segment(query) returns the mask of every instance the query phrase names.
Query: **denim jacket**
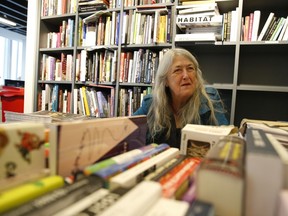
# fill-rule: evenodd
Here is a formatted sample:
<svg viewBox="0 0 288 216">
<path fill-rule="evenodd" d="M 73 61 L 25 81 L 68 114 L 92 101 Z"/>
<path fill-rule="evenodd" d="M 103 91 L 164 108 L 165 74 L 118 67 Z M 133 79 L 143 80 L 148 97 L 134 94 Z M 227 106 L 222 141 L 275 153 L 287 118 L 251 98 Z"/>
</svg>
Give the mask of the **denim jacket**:
<svg viewBox="0 0 288 216">
<path fill-rule="evenodd" d="M 152 140 L 152 138 L 149 131 L 147 131 L 146 141 L 148 145 L 150 143 L 155 143 L 159 144 L 164 143 L 168 143 L 171 147 L 175 147 L 180 148 L 181 134 L 181 128 L 176 128 L 176 125 L 175 120 L 171 115 L 171 125 L 172 125 L 170 138 L 166 140 L 165 136 L 167 131 L 165 130 L 156 135 Z M 210 87 L 206 87 L 205 89 L 209 97 L 214 101 L 216 101 L 217 102 L 213 103 L 215 110 L 215 116 L 217 120 L 219 125 L 228 125 L 229 123 L 225 115 L 225 111 L 220 100 L 221 100 L 220 96 L 218 92 L 215 88 Z M 211 111 L 207 103 L 207 99 L 203 97 L 201 99 L 200 111 L 201 124 L 205 125 L 209 125 L 210 124 L 209 119 Z M 147 115 L 153 99 L 151 94 L 144 96 L 141 107 L 132 115 Z"/>
</svg>

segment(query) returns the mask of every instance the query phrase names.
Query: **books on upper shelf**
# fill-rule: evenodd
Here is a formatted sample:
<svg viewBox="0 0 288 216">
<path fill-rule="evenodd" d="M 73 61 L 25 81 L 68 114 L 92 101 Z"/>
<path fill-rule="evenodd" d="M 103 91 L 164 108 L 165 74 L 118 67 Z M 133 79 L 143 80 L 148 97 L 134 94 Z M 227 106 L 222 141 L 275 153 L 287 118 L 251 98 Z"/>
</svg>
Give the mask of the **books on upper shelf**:
<svg viewBox="0 0 288 216">
<path fill-rule="evenodd" d="M 16 122 L 12 123 L 6 123 L 0 125 L 0 134 L 1 138 L 0 149 L 0 191 L 13 187 L 28 181 L 34 180 L 41 177 L 47 176 L 50 172 L 46 169 L 45 144 L 49 141 L 47 138 L 49 133 L 43 123 L 27 122 L 24 124 L 20 122 Z"/>
<path fill-rule="evenodd" d="M 235 136 L 226 136 L 222 138 L 210 149 L 205 157 L 201 162 L 196 175 L 196 199 L 210 203 L 214 206 L 216 215 L 227 216 L 239 216 L 243 215 L 244 203 L 243 203 L 245 184 L 244 166 L 245 158 L 245 140 Z M 253 215 L 259 215 L 258 213 Z"/>
<path fill-rule="evenodd" d="M 181 134 L 181 143 L 180 150 L 181 154 L 186 155 L 192 157 L 204 158 L 207 153 L 218 141 L 221 137 L 238 132 L 236 127 L 232 125 L 224 126 L 212 126 L 204 125 L 188 124 L 182 129 Z"/>
<path fill-rule="evenodd" d="M 277 210 L 278 201 L 279 195 L 283 187 L 283 177 L 284 173 L 283 164 L 280 157 L 274 147 L 271 141 L 263 130 L 248 128 L 245 136 L 246 142 L 245 172 L 246 179 L 245 180 L 245 210 L 244 214 L 247 216 L 253 216 L 257 215 L 268 216 L 275 215 Z"/>
</svg>

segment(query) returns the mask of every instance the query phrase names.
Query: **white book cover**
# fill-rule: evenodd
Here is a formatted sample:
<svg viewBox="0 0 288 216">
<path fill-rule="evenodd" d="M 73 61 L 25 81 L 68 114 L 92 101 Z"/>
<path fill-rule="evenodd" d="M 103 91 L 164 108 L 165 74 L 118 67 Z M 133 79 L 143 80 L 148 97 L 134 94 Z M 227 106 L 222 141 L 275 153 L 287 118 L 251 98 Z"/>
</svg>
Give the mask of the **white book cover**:
<svg viewBox="0 0 288 216">
<path fill-rule="evenodd" d="M 261 12 L 260 10 L 255 10 L 254 12 L 253 19 L 252 34 L 251 41 L 257 41 L 258 36 L 259 24 L 260 24 Z"/>
<path fill-rule="evenodd" d="M 142 181 L 142 182 L 138 184 L 133 188 L 125 194 L 114 204 L 109 208 L 102 213 L 101 216 L 130 216 L 143 215 L 147 211 L 160 199 L 162 194 L 162 190 L 161 186 L 158 182 L 148 181 Z"/>
</svg>

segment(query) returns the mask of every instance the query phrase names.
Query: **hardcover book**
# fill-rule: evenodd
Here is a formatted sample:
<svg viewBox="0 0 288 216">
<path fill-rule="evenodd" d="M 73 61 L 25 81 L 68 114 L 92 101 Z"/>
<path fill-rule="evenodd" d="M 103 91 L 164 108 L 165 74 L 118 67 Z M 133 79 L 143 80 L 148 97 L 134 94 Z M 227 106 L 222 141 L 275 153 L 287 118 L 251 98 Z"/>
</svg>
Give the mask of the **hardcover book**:
<svg viewBox="0 0 288 216">
<path fill-rule="evenodd" d="M 49 173 L 45 164 L 45 148 L 44 144 L 48 142 L 47 138 L 48 131 L 43 123 L 30 122 L 22 123 L 17 122 L 11 123 L 1 124 L 0 129 L 0 134 L 1 138 L 0 145 L 0 191 L 23 183 L 27 181 L 34 180 L 45 176 Z"/>
<path fill-rule="evenodd" d="M 84 121 L 64 122 L 50 125 L 51 135 L 50 140 L 51 138 L 51 162 L 50 164 L 52 173 L 56 173 L 62 176 L 68 176 L 73 175 L 79 171 L 83 170 L 86 167 L 96 162 L 119 154 L 137 148 L 144 146 L 146 143 L 145 134 L 146 136 L 146 116 L 136 116 L 134 117 L 121 117 L 98 119 Z"/>
<path fill-rule="evenodd" d="M 242 216 L 244 207 L 243 203 L 244 191 L 244 182 L 245 178 L 244 175 L 245 143 L 244 139 L 234 136 L 226 136 L 222 138 L 210 149 L 200 165 L 196 175 L 196 199 L 213 204 L 216 215 L 229 216 Z"/>
</svg>

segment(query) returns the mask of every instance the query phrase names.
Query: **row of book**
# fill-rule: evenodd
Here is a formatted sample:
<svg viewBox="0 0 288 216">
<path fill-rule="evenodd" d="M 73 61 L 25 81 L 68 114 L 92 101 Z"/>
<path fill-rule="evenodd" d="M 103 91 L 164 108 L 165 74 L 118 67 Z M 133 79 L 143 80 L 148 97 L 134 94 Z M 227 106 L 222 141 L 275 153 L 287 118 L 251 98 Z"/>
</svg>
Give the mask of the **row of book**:
<svg viewBox="0 0 288 216">
<path fill-rule="evenodd" d="M 78 46 L 89 46 L 114 45 L 118 45 L 120 34 L 119 35 L 120 25 L 120 13 L 115 11 L 111 12 L 107 10 L 100 10 L 89 16 L 85 18 L 79 17 L 79 21 L 78 34 L 79 34 L 78 41 Z"/>
<path fill-rule="evenodd" d="M 259 10 L 254 10 L 256 11 L 252 12 L 248 15 L 242 18 L 242 32 L 241 37 L 242 41 L 287 41 L 288 39 L 288 32 L 287 28 L 288 22 L 287 17 L 277 17 L 274 12 L 270 12 L 262 28 L 263 29 L 259 29 L 261 16 L 261 11 Z"/>
<path fill-rule="evenodd" d="M 89 81 L 95 83 L 105 83 L 109 82 L 111 83 L 115 83 L 117 75 L 117 64 L 116 66 L 117 58 L 117 50 L 104 49 L 100 50 L 92 50 L 83 49 L 81 52 L 77 54 L 76 63 L 76 81 L 85 81 L 85 82 Z"/>
<path fill-rule="evenodd" d="M 77 215 L 81 214 L 122 215 L 181 215 L 185 216 L 198 214 L 207 215 L 239 216 L 246 215 L 282 216 L 287 215 L 287 167 L 288 152 L 273 134 L 266 131 L 258 128 L 247 120 L 243 126 L 241 134 L 235 133 L 234 127 L 229 126 L 225 127 L 189 125 L 191 136 L 195 140 L 195 144 L 201 146 L 193 134 L 204 137 L 211 136 L 218 137 L 203 157 L 189 157 L 182 147 L 190 142 L 181 143 L 181 149 L 171 147 L 167 144 L 151 144 L 143 146 L 106 158 L 82 167 L 78 164 L 74 164 L 79 171 L 71 178 L 67 178 L 57 175 L 41 178 L 36 181 L 30 181 L 2 191 L 0 210 L 5 215 Z M 113 125 L 107 119 L 101 122 L 115 127 L 116 119 Z M 61 130 L 62 134 L 69 127 L 66 123 Z M 90 121 L 86 121 L 87 127 L 91 126 Z M 77 123 L 79 131 L 81 124 Z M 61 158 L 63 164 L 66 158 Z M 17 193 L 20 189 L 22 193 Z M 71 126 L 76 123 L 70 123 Z"/>
<path fill-rule="evenodd" d="M 68 47 L 72 47 L 74 44 L 74 30 L 75 26 L 74 21 L 73 19 L 69 19 L 66 21 L 67 20 L 63 20 L 61 25 L 59 27 L 59 31 L 57 32 L 51 32 L 47 33 L 47 48 L 53 48 Z"/>
<path fill-rule="evenodd" d="M 125 88 L 121 88 L 120 90 L 119 97 L 119 115 L 117 116 L 132 116 L 135 111 L 139 108 L 142 103 L 143 97 L 146 95 L 151 93 L 152 89 L 152 87 L 143 88 L 143 87 L 134 86 L 133 89 L 129 88 L 130 89 Z"/>
<path fill-rule="evenodd" d="M 72 13 L 76 13 L 77 9 L 77 4 L 78 0 L 42 0 L 41 9 L 41 16 L 47 16 L 60 15 Z"/>
<path fill-rule="evenodd" d="M 61 53 L 59 58 L 44 53 L 42 54 L 41 65 L 41 70 L 39 73 L 39 80 L 45 81 L 71 81 L 72 79 L 73 58 L 73 54 L 69 54 Z"/>
<path fill-rule="evenodd" d="M 157 71 L 159 62 L 167 49 L 163 49 L 157 52 L 153 51 L 149 49 L 140 49 L 136 51 L 133 51 L 121 52 L 120 57 L 120 69 L 119 74 L 120 72 L 119 80 L 120 82 L 137 83 L 145 83 L 149 84 L 154 83 L 154 79 L 156 72 Z"/>
</svg>

